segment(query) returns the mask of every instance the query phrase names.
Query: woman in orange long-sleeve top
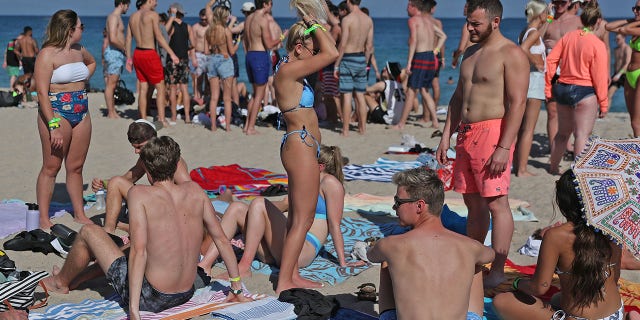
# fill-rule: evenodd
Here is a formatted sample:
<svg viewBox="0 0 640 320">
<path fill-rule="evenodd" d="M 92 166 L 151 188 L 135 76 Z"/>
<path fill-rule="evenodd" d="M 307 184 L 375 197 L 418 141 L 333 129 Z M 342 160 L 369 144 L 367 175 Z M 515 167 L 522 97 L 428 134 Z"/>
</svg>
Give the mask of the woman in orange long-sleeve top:
<svg viewBox="0 0 640 320">
<path fill-rule="evenodd" d="M 602 18 L 601 10 L 594 2 L 584 8 L 580 18 L 585 28 L 568 33 L 560 39 L 547 58 L 547 69 L 545 79 L 545 95 L 547 99 L 551 98 L 552 92 L 558 104 L 558 115 L 559 123 L 563 124 L 555 138 L 551 152 L 549 173 L 559 174 L 559 163 L 566 149 L 566 144 L 571 134 L 575 136 L 574 149 L 577 155 L 583 150 L 594 126 L 597 117 L 603 118 L 608 110 L 608 99 L 607 99 L 609 63 L 605 44 L 592 32 L 594 27 Z M 561 70 L 558 82 L 552 86 L 550 82 L 559 64 Z"/>
</svg>

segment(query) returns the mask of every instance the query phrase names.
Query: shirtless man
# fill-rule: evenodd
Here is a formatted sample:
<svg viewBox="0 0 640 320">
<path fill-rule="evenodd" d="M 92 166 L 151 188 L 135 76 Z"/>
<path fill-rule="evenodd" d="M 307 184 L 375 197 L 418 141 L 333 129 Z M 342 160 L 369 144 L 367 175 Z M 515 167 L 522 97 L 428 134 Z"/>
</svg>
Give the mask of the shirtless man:
<svg viewBox="0 0 640 320">
<path fill-rule="evenodd" d="M 39 51 L 38 46 L 36 40 L 32 37 L 33 33 L 31 26 L 25 26 L 23 34 L 17 38 L 17 43 L 16 52 L 21 60 L 23 68 L 24 73 L 28 78 L 32 77 L 34 72 L 35 62 L 36 56 Z"/>
<path fill-rule="evenodd" d="M 255 127 L 258 112 L 265 96 L 269 73 L 272 67 L 271 59 L 269 51 L 280 43 L 280 38 L 272 36 L 271 25 L 274 21 L 271 12 L 273 4 L 271 0 L 255 0 L 256 11 L 248 16 L 245 22 L 243 44 L 246 49 L 246 64 L 247 76 L 253 87 L 253 98 L 248 104 L 248 114 L 243 131 L 247 135 L 257 134 Z"/>
<path fill-rule="evenodd" d="M 128 225 L 117 221 L 122 208 L 122 200 L 128 200 L 127 194 L 130 188 L 139 180 L 143 177 L 145 173 L 143 163 L 140 157 L 132 168 L 120 176 L 115 176 L 107 180 L 98 178 L 94 178 L 92 182 L 92 189 L 95 192 L 101 189 L 107 191 L 106 196 L 106 202 L 104 230 L 110 233 L 114 232 L 117 227 L 128 232 Z M 144 119 L 139 119 L 129 125 L 127 135 L 128 139 L 136 154 L 140 154 L 141 149 L 148 141 L 157 136 L 156 128 L 152 123 Z M 180 157 L 174 177 L 175 183 L 181 183 L 191 181 L 185 160 Z"/>
<path fill-rule="evenodd" d="M 206 10 L 204 8 L 199 11 L 199 21 L 191 27 L 194 38 L 194 43 L 192 44 L 194 48 L 196 57 L 196 63 L 192 63 L 191 66 L 192 83 L 194 95 L 194 101 L 201 105 L 205 104 L 203 99 L 206 80 L 206 75 L 208 63 L 208 47 L 206 44 L 205 34 L 209 24 L 206 14 Z"/>
<path fill-rule="evenodd" d="M 154 86 L 157 92 L 156 104 L 158 111 L 158 120 L 165 126 L 170 126 L 165 117 L 166 98 L 165 94 L 164 71 L 158 53 L 154 50 L 156 41 L 169 55 L 174 64 L 178 64 L 180 60 L 169 46 L 167 42 L 162 35 L 159 25 L 159 16 L 155 11 L 157 4 L 157 0 L 137 0 L 136 5 L 138 10 L 130 16 L 127 30 L 126 47 L 127 62 L 126 67 L 130 73 L 135 66 L 136 72 L 136 76 L 140 83 L 140 89 L 138 93 L 138 108 L 140 115 L 140 119 L 146 119 L 147 113 L 147 94 L 149 90 L 149 83 Z M 131 51 L 132 38 L 136 40 L 136 47 L 134 52 Z"/>
<path fill-rule="evenodd" d="M 106 24 L 106 37 L 108 45 L 103 52 L 106 81 L 104 93 L 108 114 L 108 118 L 120 118 L 115 109 L 114 92 L 121 74 L 126 63 L 124 25 L 121 16 L 127 12 L 130 4 L 130 0 L 115 0 L 115 8 L 111 14 L 107 17 Z"/>
<path fill-rule="evenodd" d="M 349 133 L 349 129 L 352 107 L 352 102 L 353 92 L 355 92 L 356 108 L 356 113 L 358 117 L 358 130 L 360 134 L 365 134 L 366 129 L 367 109 L 366 102 L 364 96 L 367 84 L 366 77 L 366 71 L 367 61 L 370 61 L 373 51 L 373 35 L 374 31 L 372 19 L 367 15 L 361 11 L 359 7 L 361 0 L 347 0 L 346 4 L 350 13 L 341 20 L 341 38 L 339 46 L 339 55 L 336 61 L 333 76 L 339 80 L 339 86 L 342 99 L 342 115 L 343 129 L 341 135 L 346 137 Z"/>
<path fill-rule="evenodd" d="M 407 87 L 406 104 L 399 122 L 393 128 L 403 130 L 410 112 L 413 108 L 413 105 L 416 101 L 417 92 L 419 89 L 426 103 L 423 107 L 423 121 L 431 120 L 432 124 L 431 128 L 438 128 L 438 122 L 435 103 L 429 92 L 437 70 L 437 61 L 436 56 L 441 49 L 446 39 L 446 35 L 438 26 L 434 24 L 434 18 L 430 15 L 431 10 L 434 5 L 434 1 L 409 0 L 407 10 L 409 16 L 408 25 L 410 31 L 409 42 L 409 50 L 407 64 L 407 73 L 409 76 Z"/>
<path fill-rule="evenodd" d="M 510 173 L 514 144 L 523 116 L 528 88 L 528 78 L 529 62 L 523 50 L 502 35 L 499 29 L 503 8 L 499 0 L 470 0 L 468 4 L 467 27 L 473 45 L 466 50 L 461 64 L 460 75 L 457 87 L 451 99 L 442 138 L 436 154 L 439 163 L 446 164 L 451 134 L 457 131 L 456 156 L 454 169 L 455 191 L 462 193 L 469 212 L 466 234 L 477 241 L 485 241 L 491 216 L 493 222 L 492 243 L 496 256 L 490 272 L 485 279 L 485 287 L 494 287 L 505 280 L 504 265 L 508 254 L 513 232 L 513 220 L 508 201 Z"/>
<path fill-rule="evenodd" d="M 443 184 L 434 171 L 416 168 L 394 174 L 393 181 L 397 186 L 393 209 L 397 212 L 401 226 L 412 226 L 411 230 L 403 234 L 387 237 L 379 241 L 366 255 L 371 262 L 384 262 L 380 272 L 379 297 L 380 319 L 482 319 L 482 313 L 467 312 L 469 305 L 470 291 L 474 274 L 481 269 L 477 266 L 493 261 L 494 251 L 477 241 L 443 228 L 440 216 L 444 200 L 444 189 Z"/>
<path fill-rule="evenodd" d="M 86 225 L 79 232 L 61 270 L 54 267 L 51 277 L 43 279 L 49 291 L 67 294 L 75 278 L 80 275 L 94 257 L 110 284 L 128 305 L 130 319 L 140 319 L 140 311 L 160 312 L 186 302 L 193 296 L 200 246 L 206 229 L 212 236 L 231 275 L 231 291 L 228 296 L 228 300 L 245 301 L 235 255 L 215 215 L 212 205 L 205 192 L 194 182 L 176 183 L 173 177 L 180 159 L 180 147 L 168 136 L 151 139 L 142 149 L 140 155 L 146 172 L 151 178 L 152 186 L 134 186 L 128 191 L 131 222 L 131 247 L 127 258 L 103 229 L 95 225 Z"/>
<path fill-rule="evenodd" d="M 577 3 L 569 3 L 569 0 L 554 0 L 552 3 L 555 13 L 553 22 L 549 24 L 546 32 L 543 36 L 543 40 L 548 54 L 555 45 L 558 40 L 566 33 L 583 27 L 580 19 L 576 14 L 579 4 Z M 547 117 L 547 131 L 549 142 L 550 151 L 553 145 L 554 139 L 558 132 L 558 122 L 557 105 L 555 101 L 546 101 Z M 566 150 L 573 150 L 572 146 Z M 552 84 L 556 82 L 553 80 Z"/>
<path fill-rule="evenodd" d="M 614 50 L 614 75 L 612 76 L 608 91 L 608 98 L 609 104 L 611 107 L 613 97 L 615 93 L 620 87 L 624 87 L 625 79 L 626 79 L 625 75 L 628 66 L 631 60 L 632 50 L 628 43 L 626 42 L 625 35 L 621 34 L 616 34 L 615 43 L 616 41 L 617 46 Z"/>
<path fill-rule="evenodd" d="M 460 40 L 457 48 L 452 54 L 452 59 L 451 66 L 454 70 L 457 66 L 460 58 L 462 54 L 468 47 L 472 45 L 469 39 L 469 34 L 467 30 L 466 21 L 462 28 L 461 33 Z M 463 11 L 463 16 L 467 17 L 467 12 L 468 0 L 467 1 L 464 6 Z"/>
</svg>

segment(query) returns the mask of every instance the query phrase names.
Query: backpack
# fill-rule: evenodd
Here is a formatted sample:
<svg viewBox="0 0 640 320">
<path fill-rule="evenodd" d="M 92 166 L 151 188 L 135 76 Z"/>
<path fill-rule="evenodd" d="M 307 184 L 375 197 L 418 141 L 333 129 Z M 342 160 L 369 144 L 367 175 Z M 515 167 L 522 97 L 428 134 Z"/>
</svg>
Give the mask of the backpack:
<svg viewBox="0 0 640 320">
<path fill-rule="evenodd" d="M 22 94 L 18 94 L 17 92 L 7 91 L 0 91 L 0 107 L 5 107 L 18 106 L 22 99 Z"/>
<path fill-rule="evenodd" d="M 20 274 L 19 280 L 12 280 L 0 283 L 0 313 L 12 309 L 29 309 L 42 307 L 47 304 L 48 293 L 46 288 L 42 285 L 45 295 L 44 299 L 34 306 L 35 298 L 34 296 L 35 290 L 41 282 L 41 280 L 49 275 L 47 272 L 43 271 L 35 272 L 27 271 L 23 271 L 18 273 Z"/>
<path fill-rule="evenodd" d="M 128 89 L 127 89 L 126 85 L 123 80 L 119 80 L 117 85 L 114 91 L 114 101 L 116 105 L 130 105 L 134 103 L 135 101 L 135 97 L 133 93 Z"/>
</svg>

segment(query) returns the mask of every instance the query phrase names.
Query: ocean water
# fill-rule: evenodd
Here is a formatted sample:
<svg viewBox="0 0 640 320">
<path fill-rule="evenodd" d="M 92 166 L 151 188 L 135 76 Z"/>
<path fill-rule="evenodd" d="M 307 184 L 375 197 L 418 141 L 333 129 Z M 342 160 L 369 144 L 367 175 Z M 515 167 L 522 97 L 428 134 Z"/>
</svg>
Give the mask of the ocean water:
<svg viewBox="0 0 640 320">
<path fill-rule="evenodd" d="M 406 62 L 408 48 L 407 44 L 408 38 L 407 20 L 403 18 L 375 18 L 374 23 L 374 38 L 375 54 L 379 67 L 382 68 L 387 61 L 399 61 L 403 66 Z M 446 64 L 440 75 L 441 85 L 441 96 L 439 104 L 443 106 L 447 104 L 455 88 L 455 84 L 451 85 L 446 84 L 447 78 L 452 77 L 456 84 L 458 77 L 458 70 L 450 67 L 452 53 L 457 47 L 464 22 L 463 18 L 442 19 L 444 30 L 448 37 L 445 44 Z M 104 81 L 102 75 L 101 57 L 102 35 L 106 17 L 81 17 L 85 30 L 83 34 L 82 44 L 91 52 L 98 62 L 96 71 L 90 81 L 92 88 L 100 89 L 104 88 Z M 34 38 L 41 44 L 49 17 L 41 16 L 22 17 L 10 16 L 0 16 L 0 45 L 4 51 L 9 40 L 17 36 L 26 24 L 34 29 Z M 526 25 L 526 19 L 504 19 L 501 25 L 501 30 L 506 37 L 515 41 L 522 30 Z M 615 112 L 627 112 L 621 89 L 616 92 L 610 111 Z M 135 89 L 135 74 L 124 71 L 122 78 L 129 88 Z M 240 81 L 247 81 L 244 63 L 244 53 L 241 48 L 238 52 L 240 60 Z M 296 21 L 292 18 L 275 18 L 285 30 Z M 9 87 L 9 78 L 6 71 L 0 71 L 0 87 Z M 191 24 L 198 22 L 196 17 L 188 17 L 184 19 Z M 611 48 L 616 47 L 611 36 Z M 371 75 L 370 83 L 374 81 L 375 77 Z M 127 17 L 124 17 L 126 23 Z"/>
</svg>

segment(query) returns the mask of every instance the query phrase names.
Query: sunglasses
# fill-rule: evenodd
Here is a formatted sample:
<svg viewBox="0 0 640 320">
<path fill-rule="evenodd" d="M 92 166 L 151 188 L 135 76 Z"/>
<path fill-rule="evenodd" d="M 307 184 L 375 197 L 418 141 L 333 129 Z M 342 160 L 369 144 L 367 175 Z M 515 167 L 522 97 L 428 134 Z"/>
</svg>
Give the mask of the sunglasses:
<svg viewBox="0 0 640 320">
<path fill-rule="evenodd" d="M 397 197 L 399 196 L 394 196 L 394 202 L 393 209 L 396 210 L 402 205 L 406 203 L 407 203 L 415 202 L 420 200 L 422 199 L 412 198 L 408 198 L 404 199 Z"/>
<path fill-rule="evenodd" d="M 560 0 L 558 1 L 552 1 L 553 4 L 559 5 L 563 5 L 569 2 L 567 1 Z"/>
<path fill-rule="evenodd" d="M 302 47 L 303 47 L 308 50 L 311 54 L 315 56 L 316 55 L 319 53 L 319 49 L 310 50 L 312 49 L 310 49 L 305 45 L 301 43 Z"/>
<path fill-rule="evenodd" d="M 631 8 L 633 12 L 634 11 L 640 11 L 640 6 L 635 6 Z"/>
</svg>

